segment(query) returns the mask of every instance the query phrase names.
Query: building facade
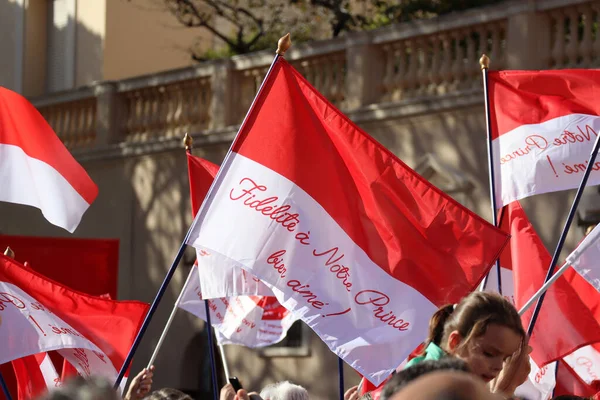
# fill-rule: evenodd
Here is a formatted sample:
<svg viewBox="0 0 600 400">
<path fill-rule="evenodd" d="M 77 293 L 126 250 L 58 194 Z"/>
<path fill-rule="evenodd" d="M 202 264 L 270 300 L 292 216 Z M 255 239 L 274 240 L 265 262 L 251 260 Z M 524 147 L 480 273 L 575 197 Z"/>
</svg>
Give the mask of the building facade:
<svg viewBox="0 0 600 400">
<path fill-rule="evenodd" d="M 144 34 L 110 19 L 124 5 L 115 0 L 94 0 L 94 11 L 82 0 L 54 0 L 75 7 L 76 20 L 103 14 L 106 23 L 95 25 L 103 47 L 98 59 L 82 42 L 78 24 L 75 31 L 74 70 L 57 79 L 53 61 L 34 66 L 37 52 L 67 57 L 53 48 L 55 39 L 49 38 L 44 44 L 32 39 L 41 28 L 28 27 L 27 21 L 57 21 L 31 6 L 36 0 L 10 0 L 7 6 L 12 13 L 24 15 L 25 29 L 13 27 L 21 22 L 0 12 L 2 30 L 25 33 L 14 41 L 2 40 L 0 46 L 10 54 L 0 82 L 27 94 L 98 185 L 101 193 L 84 218 L 75 236 L 119 238 L 120 246 L 119 298 L 151 302 L 191 222 L 186 160 L 180 138 L 188 131 L 195 140 L 195 154 L 220 164 L 274 55 L 274 50 L 184 67 L 189 60 L 158 60 L 157 54 L 138 49 L 131 50 L 132 57 L 147 58 L 149 65 L 118 65 L 127 57 L 124 43 L 113 44 L 128 35 Z M 285 57 L 327 97 L 359 125 L 418 172 L 484 218 L 491 219 L 487 165 L 485 115 L 479 58 L 482 53 L 490 55 L 492 69 L 592 68 L 600 66 L 599 5 L 591 0 L 517 0 L 425 21 L 395 25 L 374 31 L 349 34 L 345 37 L 293 46 Z M 233 346 L 225 347 L 229 368 L 248 388 L 257 389 L 268 383 L 288 379 L 309 388 L 314 400 L 330 399 L 337 395 L 337 359 L 311 331 L 299 325 L 284 344 L 260 351 Z M 177 316 L 156 365 L 156 387 L 169 386 L 204 393 L 210 385 L 203 323 L 181 311 Z M 528 198 L 523 204 L 548 248 L 553 250 L 574 194 L 570 191 Z M 132 371 L 140 370 L 149 358 L 195 257 L 190 251 L 176 273 L 137 354 Z M 67 233 L 46 223 L 37 210 L 9 204 L 0 204 L 0 231 L 9 234 L 62 236 Z M 580 223 L 593 225 L 598 210 L 597 189 L 592 187 Z M 584 229 L 572 227 L 566 252 L 582 237 Z M 346 368 L 347 387 L 359 381 L 356 373 Z M 26 3 L 21 11 L 13 5 Z"/>
</svg>

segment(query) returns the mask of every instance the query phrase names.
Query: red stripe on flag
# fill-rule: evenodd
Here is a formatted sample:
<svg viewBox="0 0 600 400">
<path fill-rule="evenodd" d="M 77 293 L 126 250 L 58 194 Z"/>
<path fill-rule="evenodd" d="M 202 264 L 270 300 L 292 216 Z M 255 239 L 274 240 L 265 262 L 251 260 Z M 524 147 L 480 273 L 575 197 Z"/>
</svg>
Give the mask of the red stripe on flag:
<svg viewBox="0 0 600 400">
<path fill-rule="evenodd" d="M 600 103 L 598 99 L 600 95 L 600 70 L 553 70 L 551 71 L 497 71 L 489 72 L 489 85 L 490 113 L 492 125 L 492 138 L 494 139 L 522 125 L 531 124 L 538 124 L 555 118 L 572 114 L 578 114 L 600 115 Z"/>
<path fill-rule="evenodd" d="M 23 96 L 4 88 L 0 87 L 0 144 L 13 145 L 20 148 L 30 157 L 46 163 L 63 176 L 87 203 L 91 204 L 98 195 L 98 189 L 82 166 L 75 160 L 44 118 Z"/>
<path fill-rule="evenodd" d="M 450 302 L 455 302 L 475 287 L 485 272 L 491 265 L 506 241 L 506 237 L 477 215 L 460 205 L 413 171 L 388 150 L 361 130 L 333 106 L 284 60 L 280 59 L 273 68 L 271 77 L 265 84 L 246 123 L 241 130 L 233 151 L 253 160 L 289 179 L 310 195 L 335 221 L 356 244 L 382 269 L 397 279 L 413 287 L 438 306 Z"/>
</svg>

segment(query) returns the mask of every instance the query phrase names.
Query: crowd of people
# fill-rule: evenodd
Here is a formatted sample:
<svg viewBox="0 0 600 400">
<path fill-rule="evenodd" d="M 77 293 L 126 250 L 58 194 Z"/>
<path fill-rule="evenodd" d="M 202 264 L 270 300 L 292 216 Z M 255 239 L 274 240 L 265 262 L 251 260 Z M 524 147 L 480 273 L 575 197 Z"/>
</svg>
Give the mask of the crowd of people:
<svg viewBox="0 0 600 400">
<path fill-rule="evenodd" d="M 380 394 L 380 400 L 459 400 L 516 399 L 515 390 L 527 380 L 530 372 L 529 355 L 532 351 L 517 311 L 511 303 L 498 294 L 474 292 L 464 298 L 458 304 L 442 307 L 431 317 L 428 336 L 422 353 L 405 364 L 404 368 L 397 371 L 388 379 Z M 236 392 L 230 383 L 220 390 L 220 400 L 309 400 L 310 395 L 307 389 L 286 381 L 266 386 L 259 392 L 251 392 L 241 389 Z M 98 379 L 85 380 L 78 378 L 47 394 L 43 400 L 85 400 L 115 399 L 119 398 L 108 381 Z M 152 391 L 152 384 L 155 371 L 153 366 L 140 372 L 132 381 L 123 400 L 191 400 L 191 397 L 177 390 L 168 388 Z M 356 385 L 344 394 L 345 400 L 372 400 L 371 393 L 361 394 L 360 388 Z M 574 396 L 560 396 L 562 400 L 583 398 Z"/>
</svg>

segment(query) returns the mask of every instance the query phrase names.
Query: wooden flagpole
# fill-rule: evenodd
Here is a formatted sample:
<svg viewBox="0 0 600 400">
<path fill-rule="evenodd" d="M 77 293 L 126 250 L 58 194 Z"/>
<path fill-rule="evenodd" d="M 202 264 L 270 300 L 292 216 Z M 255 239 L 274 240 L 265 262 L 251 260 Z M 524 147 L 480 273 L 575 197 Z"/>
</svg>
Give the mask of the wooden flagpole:
<svg viewBox="0 0 600 400">
<path fill-rule="evenodd" d="M 12 400 L 12 397 L 9 390 L 7 385 L 1 373 L 0 374 L 0 386 L 2 386 L 2 389 L 7 400 Z M 4 250 L 4 255 L 10 258 L 14 258 L 15 254 L 14 253 L 10 247 L 7 247 L 5 251 Z M 0 325 L 2 322 L 1 317 L 0 319 Z"/>
</svg>

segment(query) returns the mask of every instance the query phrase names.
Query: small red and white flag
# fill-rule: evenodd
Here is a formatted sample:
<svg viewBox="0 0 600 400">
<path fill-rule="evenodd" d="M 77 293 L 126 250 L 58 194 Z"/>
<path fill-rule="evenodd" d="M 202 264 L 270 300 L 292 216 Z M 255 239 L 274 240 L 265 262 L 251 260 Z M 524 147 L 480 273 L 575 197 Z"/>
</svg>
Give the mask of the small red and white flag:
<svg viewBox="0 0 600 400">
<path fill-rule="evenodd" d="M 19 359 L 13 360 L 12 364 L 17 383 L 18 395 L 18 400 L 29 400 L 37 398 L 49 390 L 61 385 L 61 380 L 48 354 L 49 353 L 39 353 L 34 355 L 30 355 Z"/>
<path fill-rule="evenodd" d="M 221 263 L 222 257 L 218 254 L 213 254 L 205 250 L 198 250 L 197 255 L 197 261 L 201 292 L 204 299 L 214 299 L 245 295 L 272 296 L 272 291 L 262 282 L 251 274 L 236 266 L 232 265 L 225 260 Z M 220 167 L 208 161 L 187 152 L 188 173 L 190 188 L 190 194 L 192 206 L 192 215 L 195 217 L 201 206 Z"/>
<path fill-rule="evenodd" d="M 77 163 L 40 113 L 22 96 L 5 88 L 0 88 L 0 201 L 32 206 L 38 208 L 49 222 L 63 228 L 72 233 L 77 227 L 83 215 L 97 196 L 98 189 L 81 165 Z"/>
<path fill-rule="evenodd" d="M 279 302 L 308 324 L 335 353 L 375 384 L 382 382 L 425 337 L 430 316 L 443 304 L 456 302 L 478 285 L 508 240 L 506 235 L 455 201 L 414 172 L 390 152 L 362 131 L 323 97 L 286 61 L 280 58 L 275 63 L 217 178 L 213 194 L 196 220 L 187 243 L 218 258 L 220 266 L 232 265 L 245 269 L 271 287 Z"/>
<path fill-rule="evenodd" d="M 206 321 L 206 312 L 204 301 L 208 302 L 211 315 L 211 323 L 219 344 L 235 344 L 253 348 L 271 345 L 281 341 L 286 335 L 289 328 L 297 319 L 272 296 L 272 291 L 255 277 L 238 267 L 227 265 L 212 266 L 205 261 L 210 254 L 199 250 L 197 264 L 201 265 L 200 271 L 195 264 L 189 276 L 199 276 L 200 280 L 188 278 L 179 307 Z M 197 213 L 220 167 L 208 161 L 187 153 L 191 200 L 193 215 Z M 262 291 L 271 296 L 251 296 L 220 297 L 219 293 L 255 293 Z M 212 292 L 208 296 L 202 291 L 206 288 Z M 208 281 L 208 286 L 202 283 Z M 214 300 L 202 300 L 212 298 Z"/>
<path fill-rule="evenodd" d="M 184 293 L 179 304 L 180 308 L 206 321 L 206 313 L 204 302 L 208 302 L 211 315 L 211 324 L 214 329 L 218 344 L 230 344 L 241 345 L 251 348 L 256 348 L 268 346 L 277 343 L 285 338 L 288 330 L 297 319 L 286 309 L 278 303 L 275 297 L 241 296 L 208 300 L 204 301 L 198 280 L 190 280 L 183 289 Z M 194 265 L 191 275 L 197 275 L 197 267 Z"/>
<path fill-rule="evenodd" d="M 585 171 L 592 148 L 600 129 L 600 110 L 597 88 L 600 84 L 600 70 L 553 70 L 549 71 L 502 71 L 489 73 L 489 94 L 495 169 L 497 206 L 501 207 L 514 201 L 537 194 L 577 188 Z M 600 159 L 596 159 L 587 185 L 600 184 Z"/>
<path fill-rule="evenodd" d="M 0 348 L 0 364 L 30 355 L 55 350 L 77 369 L 78 373 L 85 377 L 95 374 L 115 379 L 135 338 L 138 330 L 148 309 L 148 305 L 140 302 L 132 301 L 115 301 L 75 292 L 46 278 L 34 271 L 5 256 L 0 255 L 0 342 L 7 344 Z"/>
</svg>

